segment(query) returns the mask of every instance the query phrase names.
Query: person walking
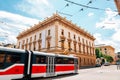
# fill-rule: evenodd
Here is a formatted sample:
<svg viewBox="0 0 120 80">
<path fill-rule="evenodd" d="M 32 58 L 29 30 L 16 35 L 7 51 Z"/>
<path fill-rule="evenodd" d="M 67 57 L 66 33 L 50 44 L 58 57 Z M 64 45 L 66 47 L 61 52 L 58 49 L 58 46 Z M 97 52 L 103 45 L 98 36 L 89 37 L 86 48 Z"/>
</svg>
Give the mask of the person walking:
<svg viewBox="0 0 120 80">
<path fill-rule="evenodd" d="M 117 61 L 117 70 L 120 70 L 120 61 Z"/>
</svg>

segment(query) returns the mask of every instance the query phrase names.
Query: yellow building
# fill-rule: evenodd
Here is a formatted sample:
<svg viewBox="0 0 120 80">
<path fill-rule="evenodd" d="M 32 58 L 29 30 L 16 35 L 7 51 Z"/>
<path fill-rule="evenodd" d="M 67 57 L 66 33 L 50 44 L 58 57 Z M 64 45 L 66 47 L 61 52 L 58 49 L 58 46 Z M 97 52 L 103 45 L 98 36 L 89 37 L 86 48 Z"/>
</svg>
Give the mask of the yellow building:
<svg viewBox="0 0 120 80">
<path fill-rule="evenodd" d="M 96 45 L 95 47 L 100 49 L 100 50 L 103 54 L 108 55 L 112 57 L 113 57 L 114 61 L 116 61 L 115 48 L 111 47 L 113 46 L 107 45 Z"/>
<path fill-rule="evenodd" d="M 16 45 L 12 44 L 5 44 L 4 47 L 15 48 L 16 48 Z"/>
<path fill-rule="evenodd" d="M 0 46 L 4 47 L 15 48 L 16 48 L 16 45 L 14 44 L 10 44 L 0 43 Z"/>
<path fill-rule="evenodd" d="M 115 3 L 118 11 L 119 16 L 120 14 L 120 0 L 114 0 Z"/>
<path fill-rule="evenodd" d="M 54 15 L 49 18 L 46 18 L 44 21 L 40 22 L 29 29 L 25 31 L 24 31 L 17 36 L 17 48 L 30 50 L 46 52 L 49 52 L 57 54 L 62 54 L 73 55 L 78 56 L 79 60 L 79 65 L 82 66 L 91 66 L 95 65 L 95 57 L 94 42 L 95 38 L 87 32 L 86 31 L 82 29 L 78 26 L 74 24 L 70 21 L 67 20 L 56 13 L 57 14 L 52 14 Z"/>
</svg>

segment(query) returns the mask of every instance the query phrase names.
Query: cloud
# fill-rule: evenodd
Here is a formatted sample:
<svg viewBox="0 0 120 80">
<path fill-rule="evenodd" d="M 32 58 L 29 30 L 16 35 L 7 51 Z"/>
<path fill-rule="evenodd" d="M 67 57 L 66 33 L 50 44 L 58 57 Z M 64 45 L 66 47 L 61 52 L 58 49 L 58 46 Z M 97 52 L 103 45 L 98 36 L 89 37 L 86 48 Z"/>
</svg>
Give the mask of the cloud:
<svg viewBox="0 0 120 80">
<path fill-rule="evenodd" d="M 119 16 L 115 16 L 117 15 L 117 12 L 115 12 L 108 8 L 105 12 L 105 17 L 104 18 L 102 17 L 100 22 L 97 22 L 96 24 L 96 28 L 100 28 L 105 30 L 103 31 L 107 30 L 112 31 L 110 30 L 114 30 L 114 33 L 112 34 L 111 35 L 109 38 L 104 35 L 101 35 L 102 31 L 101 33 L 95 33 L 94 35 L 96 39 L 95 43 L 96 45 L 99 44 L 104 44 L 113 46 L 115 48 L 115 52 L 116 52 L 120 51 L 120 44 L 119 46 L 120 42 L 120 36 L 119 38 L 120 34 L 120 20 Z"/>
<path fill-rule="evenodd" d="M 13 22 L 17 24 L 18 24 L 21 23 L 19 24 L 29 25 L 33 25 L 33 23 L 35 23 L 39 21 L 39 20 L 26 17 L 16 14 L 15 14 L 8 12 L 4 11 L 0 11 L 0 19 L 4 20 L 3 19 L 5 20 L 6 18 L 6 22 L 8 19 L 9 22 Z"/>
<path fill-rule="evenodd" d="M 16 7 L 17 5 L 17 9 L 19 9 L 19 10 L 31 15 L 36 17 L 43 18 L 47 17 L 53 13 L 55 11 L 53 6 L 50 2 L 50 0 L 22 0 L 22 2 L 17 4 Z"/>
<path fill-rule="evenodd" d="M 89 15 L 88 16 L 90 17 L 94 15 L 95 14 L 91 12 L 87 14 Z"/>
<path fill-rule="evenodd" d="M 35 24 L 39 22 L 39 20 L 30 18 L 29 17 L 25 17 L 18 14 L 14 14 L 9 12 L 4 11 L 0 11 L 0 26 L 1 24 L 0 29 L 0 40 L 4 41 L 2 42 L 11 43 L 16 43 L 17 39 L 16 41 L 16 37 L 19 33 L 20 32 L 26 29 Z"/>
<path fill-rule="evenodd" d="M 95 33 L 94 36 L 96 38 L 95 43 L 95 45 L 103 44 L 108 45 L 110 45 L 115 48 L 115 52 L 119 52 L 120 48 L 119 44 L 117 43 L 119 42 L 117 42 L 112 39 L 104 39 L 102 35 L 99 33 Z"/>
<path fill-rule="evenodd" d="M 114 41 L 106 39 L 104 39 L 100 33 L 95 33 L 94 36 L 96 39 L 95 44 L 103 44 L 110 45 L 114 45 L 116 43 Z"/>
<path fill-rule="evenodd" d="M 101 21 L 96 23 L 96 26 L 97 28 L 110 29 L 118 30 L 120 27 L 120 19 L 118 18 L 116 18 L 116 16 L 118 13 L 111 10 L 112 9 L 107 8 L 105 12 L 106 17 L 104 19 L 103 17 Z"/>
<path fill-rule="evenodd" d="M 112 39 L 115 41 L 116 41 L 120 42 L 120 29 L 119 29 L 112 35 Z"/>
</svg>

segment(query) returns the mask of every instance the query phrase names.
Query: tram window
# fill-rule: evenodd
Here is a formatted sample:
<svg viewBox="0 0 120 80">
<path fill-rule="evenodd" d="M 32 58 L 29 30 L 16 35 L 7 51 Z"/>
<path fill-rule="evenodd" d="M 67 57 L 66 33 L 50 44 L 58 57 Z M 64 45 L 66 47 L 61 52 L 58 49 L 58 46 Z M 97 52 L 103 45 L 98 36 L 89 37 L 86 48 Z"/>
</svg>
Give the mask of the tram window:
<svg viewBox="0 0 120 80">
<path fill-rule="evenodd" d="M 46 56 L 41 56 L 37 55 L 36 58 L 36 64 L 45 64 L 46 62 Z"/>
<path fill-rule="evenodd" d="M 4 66 L 4 64 L 5 54 L 4 53 L 0 53 L 0 68 Z"/>
<path fill-rule="evenodd" d="M 64 64 L 68 64 L 68 58 L 63 58 L 63 62 Z"/>
<path fill-rule="evenodd" d="M 11 55 L 7 55 L 6 62 L 10 63 L 11 61 Z"/>
<path fill-rule="evenodd" d="M 75 63 L 78 64 L 78 59 L 75 59 Z"/>
<path fill-rule="evenodd" d="M 70 58 L 66 58 L 58 57 L 56 59 L 56 64 L 74 64 L 74 59 Z"/>
<path fill-rule="evenodd" d="M 17 54 L 9 54 L 11 55 L 7 55 L 6 60 L 7 63 L 20 63 L 21 59 L 20 61 L 21 57 L 21 56 Z"/>
<path fill-rule="evenodd" d="M 0 53 L 0 63 L 3 63 L 4 62 L 5 54 L 4 53 Z"/>
<path fill-rule="evenodd" d="M 74 59 L 69 59 L 68 62 L 68 64 L 74 64 Z"/>
<path fill-rule="evenodd" d="M 63 59 L 59 57 L 57 57 L 56 60 L 56 64 L 63 64 Z"/>
</svg>

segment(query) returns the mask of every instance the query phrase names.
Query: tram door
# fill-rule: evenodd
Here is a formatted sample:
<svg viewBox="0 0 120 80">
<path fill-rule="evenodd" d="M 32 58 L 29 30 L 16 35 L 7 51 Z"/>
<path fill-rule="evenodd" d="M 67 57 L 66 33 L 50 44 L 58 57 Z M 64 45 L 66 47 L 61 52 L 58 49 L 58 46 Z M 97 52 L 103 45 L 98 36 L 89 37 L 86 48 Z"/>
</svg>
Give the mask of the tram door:
<svg viewBox="0 0 120 80">
<path fill-rule="evenodd" d="M 74 61 L 75 71 L 75 73 L 78 73 L 78 60 L 76 58 Z"/>
<path fill-rule="evenodd" d="M 48 56 L 47 59 L 47 72 L 46 77 L 53 76 L 55 75 L 55 60 L 54 62 L 55 58 L 56 57 Z"/>
</svg>

